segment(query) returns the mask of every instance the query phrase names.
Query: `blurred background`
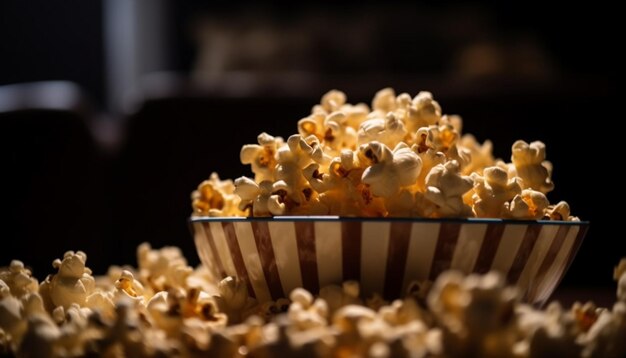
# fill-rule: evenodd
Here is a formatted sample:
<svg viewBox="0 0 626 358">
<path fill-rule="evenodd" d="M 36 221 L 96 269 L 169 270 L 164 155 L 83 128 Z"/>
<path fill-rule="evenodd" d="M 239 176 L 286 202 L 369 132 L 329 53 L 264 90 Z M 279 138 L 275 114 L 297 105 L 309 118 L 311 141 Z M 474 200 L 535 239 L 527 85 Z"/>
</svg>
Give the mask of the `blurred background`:
<svg viewBox="0 0 626 358">
<path fill-rule="evenodd" d="M 179 245 L 193 265 L 199 262 L 185 222 L 190 214 L 189 193 L 215 170 L 225 179 L 250 173 L 238 160 L 241 145 L 254 142 L 261 131 L 284 137 L 296 132 L 296 124 L 329 88 L 346 91 L 350 102 L 370 101 L 375 91 L 388 86 L 414 95 L 421 90 L 432 91 L 446 113 L 462 115 L 465 131 L 493 141 L 496 156 L 509 160 L 511 144 L 517 139 L 545 141 L 557 188 L 549 196 L 551 201 L 568 200 L 575 215 L 592 222 L 590 231 L 559 292 L 578 289 L 586 300 L 613 290 L 612 269 L 626 252 L 621 238 L 607 232 L 617 229 L 613 212 L 597 199 L 618 194 L 598 192 L 606 187 L 603 168 L 598 161 L 602 149 L 618 141 L 603 133 L 609 143 L 600 144 L 589 124 L 602 123 L 616 114 L 610 107 L 617 99 L 615 79 L 618 73 L 616 12 L 597 4 L 551 8 L 524 2 L 506 6 L 490 2 L 451 3 L 429 2 L 297 2 L 298 6 L 263 5 L 253 2 L 146 0 L 58 0 L 36 1 L 4 0 L 0 3 L 0 144 L 2 221 L 0 266 L 17 257 L 32 267 L 40 280 L 52 271 L 51 262 L 66 250 L 85 250 L 89 257 L 88 265 L 98 274 L 111 264 L 135 263 L 135 247 L 146 240 L 154 246 Z"/>
</svg>

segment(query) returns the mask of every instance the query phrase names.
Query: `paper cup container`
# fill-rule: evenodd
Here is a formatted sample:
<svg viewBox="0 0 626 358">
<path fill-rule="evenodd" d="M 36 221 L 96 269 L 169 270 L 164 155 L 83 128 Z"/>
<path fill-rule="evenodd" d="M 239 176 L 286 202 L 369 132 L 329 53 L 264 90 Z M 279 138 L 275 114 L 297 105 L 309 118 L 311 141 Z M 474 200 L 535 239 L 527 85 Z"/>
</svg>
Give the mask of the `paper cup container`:
<svg viewBox="0 0 626 358">
<path fill-rule="evenodd" d="M 525 301 L 532 303 L 544 302 L 554 290 L 571 263 L 588 229 L 588 222 L 540 221 L 519 221 L 491 219 L 445 219 L 305 217 L 246 218 L 240 217 L 216 218 L 210 217 L 191 217 L 190 225 L 200 259 L 217 277 L 235 276 L 246 282 L 250 295 L 262 302 L 287 296 L 294 288 L 302 287 L 314 293 L 326 285 L 339 284 L 347 280 L 359 280 L 363 295 L 378 292 L 388 299 L 400 297 L 412 280 L 435 280 L 442 271 L 453 269 L 468 273 L 485 273 L 492 270 L 502 273 L 509 283 L 516 285 L 522 290 Z"/>
</svg>

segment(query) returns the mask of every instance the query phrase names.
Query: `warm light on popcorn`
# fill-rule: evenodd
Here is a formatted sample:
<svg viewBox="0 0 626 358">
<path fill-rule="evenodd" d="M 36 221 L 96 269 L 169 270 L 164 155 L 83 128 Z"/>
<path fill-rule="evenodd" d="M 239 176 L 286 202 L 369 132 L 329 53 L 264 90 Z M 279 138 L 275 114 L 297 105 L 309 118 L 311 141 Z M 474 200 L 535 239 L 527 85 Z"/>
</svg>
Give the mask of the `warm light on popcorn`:
<svg viewBox="0 0 626 358">
<path fill-rule="evenodd" d="M 241 163 L 250 165 L 255 178 L 241 177 L 233 182 L 220 180 L 215 173 L 192 193 L 193 216 L 241 216 L 324 215 L 361 217 L 498 218 L 529 220 L 579 220 L 570 214 L 569 205 L 563 201 L 551 206 L 545 195 L 555 187 L 551 179 L 552 164 L 546 160 L 546 145 L 538 141 L 528 143 L 520 139 L 512 145 L 511 164 L 493 158 L 491 141 L 480 143 L 470 134 L 462 134 L 462 121 L 460 116 L 443 114 L 441 107 L 429 92 L 420 92 L 413 98 L 407 93 L 396 94 L 392 88 L 386 88 L 375 94 L 370 107 L 362 103 L 354 105 L 347 102 L 347 97 L 342 91 L 332 90 L 322 96 L 321 103 L 313 107 L 310 115 L 297 122 L 297 133 L 285 140 L 262 132 L 255 144 L 244 145 L 240 154 Z"/>
<path fill-rule="evenodd" d="M 143 243 L 137 250 L 139 267 L 111 267 L 106 276 L 94 277 L 87 265 L 87 254 L 70 251 L 52 263 L 57 272 L 39 283 L 21 261 L 12 261 L 8 267 L 0 267 L 0 355 L 48 357 L 69 356 L 195 357 L 199 356 L 238 357 L 302 356 L 313 357 L 370 356 L 411 357 L 593 357 L 622 357 L 626 355 L 626 297 L 623 292 L 626 279 L 626 258 L 616 267 L 614 276 L 618 283 L 617 301 L 612 308 L 598 308 L 592 303 L 574 303 L 569 309 L 554 301 L 543 310 L 521 303 L 521 293 L 518 288 L 506 285 L 504 277 L 495 272 L 465 276 L 455 271 L 445 271 L 433 282 L 412 282 L 402 298 L 389 302 L 376 294 L 363 298 L 358 282 L 352 281 L 320 288 L 319 293 L 299 288 L 292 290 L 288 298 L 261 303 L 249 297 L 245 282 L 229 277 L 218 282 L 201 266 L 195 269 L 188 266 L 179 249 L 172 246 L 156 250 Z"/>
</svg>

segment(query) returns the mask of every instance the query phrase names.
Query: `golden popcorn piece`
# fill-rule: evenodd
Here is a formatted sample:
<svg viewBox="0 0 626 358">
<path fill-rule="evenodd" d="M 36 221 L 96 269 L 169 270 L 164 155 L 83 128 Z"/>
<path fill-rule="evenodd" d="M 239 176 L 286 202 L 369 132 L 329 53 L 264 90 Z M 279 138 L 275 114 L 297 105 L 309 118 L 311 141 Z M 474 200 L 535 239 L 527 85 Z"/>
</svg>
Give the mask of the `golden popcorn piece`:
<svg viewBox="0 0 626 358">
<path fill-rule="evenodd" d="M 299 145 L 301 150 L 302 150 L 315 162 L 321 164 L 329 164 L 332 158 L 329 155 L 325 154 L 322 148 L 322 144 L 316 136 L 309 136 L 305 138 L 300 137 Z"/>
<path fill-rule="evenodd" d="M 419 203 L 417 197 L 421 197 L 421 193 L 415 193 L 408 189 L 400 189 L 400 191 L 392 196 L 385 198 L 385 207 L 387 210 L 388 216 L 395 217 L 415 217 L 424 216 L 423 210 L 423 205 Z"/>
<path fill-rule="evenodd" d="M 549 205 L 545 210 L 545 219 L 553 220 L 572 221 L 578 219 L 571 216 L 570 213 L 570 208 L 568 203 L 564 201 L 560 201 L 560 202 L 554 205 Z"/>
<path fill-rule="evenodd" d="M 462 196 L 473 187 L 473 180 L 469 177 L 460 175 L 459 163 L 453 160 L 443 164 L 439 164 L 432 169 L 426 178 L 426 191 L 423 196 L 437 207 L 431 215 L 433 217 L 466 217 L 471 216 L 471 208 L 463 202 Z"/>
<path fill-rule="evenodd" d="M 137 276 L 144 288 L 144 295 L 148 299 L 156 292 L 165 290 L 169 288 L 175 288 L 180 289 L 186 287 L 186 281 L 193 271 L 193 269 L 187 265 L 187 261 L 178 247 L 168 246 L 158 249 L 154 249 L 147 243 L 143 243 L 137 247 L 138 276 Z"/>
<path fill-rule="evenodd" d="M 241 150 L 240 157 L 242 164 L 251 164 L 252 172 L 255 173 L 255 180 L 259 182 L 265 180 L 273 180 L 276 163 L 276 153 L 282 142 L 282 138 L 278 137 L 274 137 L 264 132 L 257 137 L 258 145 L 254 144 L 244 145 Z"/>
<path fill-rule="evenodd" d="M 238 209 L 241 198 L 234 193 L 235 187 L 231 180 L 221 180 L 216 173 L 212 173 L 209 180 L 203 181 L 191 195 L 192 201 L 193 215 L 203 216 L 239 216 L 245 214 Z"/>
<path fill-rule="evenodd" d="M 15 351 L 19 346 L 21 339 L 27 328 L 27 323 L 21 312 L 21 303 L 19 299 L 11 295 L 7 285 L 2 281 L 0 281 L 0 332 L 2 332 L 3 340 L 4 341 L 0 347 L 1 348 L 5 347 L 5 349 Z"/>
<path fill-rule="evenodd" d="M 593 302 L 588 302 L 583 305 L 579 302 L 575 302 L 571 309 L 574 315 L 575 320 L 578 326 L 578 329 L 582 332 L 588 332 L 591 327 L 595 324 L 601 311 L 596 306 Z"/>
<path fill-rule="evenodd" d="M 336 155 L 341 150 L 345 148 L 350 149 L 355 149 L 357 142 L 357 133 L 355 129 L 348 124 L 351 122 L 356 122 L 360 120 L 359 117 L 355 118 L 351 118 L 342 111 L 332 113 L 327 116 L 324 122 L 325 128 L 323 139 L 324 146 L 328 150 L 330 154 Z M 359 116 L 362 112 L 353 111 L 352 116 L 354 117 Z"/>
<path fill-rule="evenodd" d="M 482 176 L 473 173 L 474 185 L 472 199 L 474 204 L 473 209 L 476 216 L 484 218 L 502 217 L 507 204 L 517 195 L 521 194 L 522 191 L 519 178 L 508 179 L 508 173 L 501 168 L 497 167 L 489 167 L 484 169 Z"/>
<path fill-rule="evenodd" d="M 375 95 L 372 101 L 372 110 L 380 112 L 383 116 L 392 111 L 396 108 L 396 100 L 395 91 L 391 88 L 385 88 L 378 91 Z"/>
<path fill-rule="evenodd" d="M 622 301 L 617 301 L 611 310 L 603 310 L 596 321 L 591 327 L 586 335 L 578 340 L 584 346 L 583 351 L 583 357 L 622 357 L 626 356 L 626 342 L 623 337 L 626 337 L 626 302 Z"/>
<path fill-rule="evenodd" d="M 523 189 L 532 189 L 545 194 L 554 189 L 554 185 L 550 177 L 551 165 L 545 161 L 546 153 L 545 144 L 539 141 L 536 141 L 529 144 L 522 140 L 518 140 L 513 144 L 511 160 L 516 170 L 518 176 L 523 179 Z"/>
<path fill-rule="evenodd" d="M 496 162 L 492 153 L 493 149 L 493 145 L 491 141 L 487 140 L 480 144 L 472 134 L 464 134 L 459 141 L 459 146 L 468 150 L 470 158 L 470 161 L 464 166 L 463 171 L 464 174 L 469 175 L 475 172 L 482 175 L 483 170 L 488 167 L 494 166 Z"/>
<path fill-rule="evenodd" d="M 289 307 L 287 316 L 292 323 L 294 328 L 300 330 L 307 330 L 320 327 L 325 327 L 328 323 L 329 308 L 326 302 L 322 299 L 314 299 L 311 293 L 301 288 L 295 288 L 290 294 L 291 305 Z"/>
<path fill-rule="evenodd" d="M 389 147 L 394 147 L 404 139 L 408 132 L 405 128 L 404 123 L 391 112 L 380 118 L 375 118 L 369 119 L 361 123 L 358 132 L 358 138 L 357 143 L 360 145 L 367 144 L 374 141 L 383 143 Z"/>
<path fill-rule="evenodd" d="M 328 113 L 330 113 L 339 110 L 346 102 L 347 98 L 344 92 L 337 90 L 331 90 L 322 96 L 321 101 L 321 107 Z"/>
<path fill-rule="evenodd" d="M 510 203 L 505 203 L 505 209 L 504 207 L 505 216 L 515 219 L 537 220 L 542 218 L 544 215 L 544 211 L 548 208 L 549 204 L 548 200 L 543 193 L 530 189 L 524 189 L 520 194 L 516 195 Z"/>
<path fill-rule="evenodd" d="M 371 165 L 365 169 L 362 175 L 362 182 L 370 186 L 371 191 L 373 195 L 381 197 L 389 197 L 399 192 L 401 188 L 414 184 L 421 170 L 421 159 L 404 143 L 399 144 L 392 150 L 384 144 L 374 141 L 360 147 L 359 154 L 368 159 Z"/>
<path fill-rule="evenodd" d="M 40 292 L 44 298 L 44 303 L 47 299 L 52 304 L 51 309 L 61 306 L 67 310 L 74 302 L 80 306 L 84 306 L 89 295 L 95 291 L 95 282 L 90 269 L 85 266 L 87 258 L 85 253 L 81 251 L 68 251 L 63 255 L 63 260 L 57 259 L 53 261 L 53 267 L 59 271 L 56 274 L 48 276 L 44 282 L 40 285 Z"/>
<path fill-rule="evenodd" d="M 32 272 L 24 266 L 23 262 L 18 260 L 11 260 L 9 267 L 0 267 L 0 281 L 2 281 L 10 291 L 13 296 L 21 297 L 31 293 L 34 293 L 38 291 L 38 280 L 32 276 Z"/>
<path fill-rule="evenodd" d="M 124 270 L 121 275 L 119 279 L 115 282 L 115 286 L 119 291 L 123 292 L 127 295 L 132 298 L 136 298 L 143 295 L 144 288 L 142 284 L 137 280 L 136 280 L 131 272 L 127 270 Z"/>
<path fill-rule="evenodd" d="M 416 95 L 412 101 L 407 122 L 407 128 L 410 132 L 414 132 L 420 128 L 435 125 L 441 119 L 442 113 L 439 103 L 434 100 L 432 94 L 426 91 L 421 91 Z"/>
<path fill-rule="evenodd" d="M 234 323 L 238 323 L 242 321 L 242 312 L 254 303 L 250 301 L 245 283 L 233 277 L 229 276 L 220 281 L 218 285 L 219 295 L 213 297 L 220 312 L 225 313 L 228 317 L 228 322 Z"/>
</svg>

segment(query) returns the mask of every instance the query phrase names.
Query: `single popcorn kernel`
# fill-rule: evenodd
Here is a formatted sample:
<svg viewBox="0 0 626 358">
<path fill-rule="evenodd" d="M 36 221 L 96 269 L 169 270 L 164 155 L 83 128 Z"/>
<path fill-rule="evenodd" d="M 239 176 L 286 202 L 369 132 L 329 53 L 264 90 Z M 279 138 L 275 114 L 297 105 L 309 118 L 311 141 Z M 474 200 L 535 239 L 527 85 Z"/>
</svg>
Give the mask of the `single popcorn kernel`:
<svg viewBox="0 0 626 358">
<path fill-rule="evenodd" d="M 546 160 L 546 146 L 538 140 L 530 144 L 520 139 L 513 144 L 510 163 L 493 158 L 491 141 L 480 142 L 470 134 L 462 134 L 463 124 L 460 116 L 446 114 L 430 92 L 422 91 L 412 98 L 407 92 L 398 94 L 391 88 L 384 88 L 376 93 L 369 108 L 365 103 L 349 104 L 345 93 L 334 89 L 326 93 L 308 115 L 297 122 L 297 132 L 285 140 L 262 132 L 257 138 L 257 144 L 243 145 L 240 154 L 241 163 L 250 165 L 255 178 L 242 177 L 234 181 L 220 180 L 215 173 L 192 193 L 193 216 L 242 216 L 265 217 L 289 215 L 330 215 L 351 217 L 502 218 L 525 220 L 540 220 L 577 221 L 566 202 L 550 203 L 545 195 L 555 187 L 551 179 L 552 164 Z"/>
</svg>

